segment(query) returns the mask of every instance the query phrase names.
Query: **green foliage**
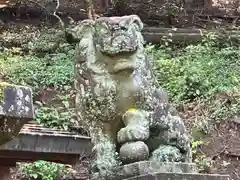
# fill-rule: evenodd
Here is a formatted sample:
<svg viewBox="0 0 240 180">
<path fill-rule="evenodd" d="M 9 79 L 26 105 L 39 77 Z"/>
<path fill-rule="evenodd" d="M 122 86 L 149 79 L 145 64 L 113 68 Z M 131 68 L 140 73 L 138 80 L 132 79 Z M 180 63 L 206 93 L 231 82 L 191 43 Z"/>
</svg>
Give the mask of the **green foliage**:
<svg viewBox="0 0 240 180">
<path fill-rule="evenodd" d="M 20 167 L 26 179 L 27 178 L 28 178 L 32 180 L 54 180 L 63 173 L 67 173 L 72 170 L 71 169 L 66 167 L 65 165 L 56 163 L 39 160 L 33 163 L 22 163 Z"/>
<path fill-rule="evenodd" d="M 192 146 L 193 162 L 195 162 L 197 164 L 198 168 L 199 171 L 202 172 L 209 172 L 210 168 L 211 170 L 212 164 L 212 160 L 210 158 L 206 157 L 206 156 L 201 150 L 201 146 L 203 145 L 203 141 L 194 141 L 192 142 Z"/>
<path fill-rule="evenodd" d="M 65 38 L 64 33 L 65 32 L 54 29 L 47 29 L 43 28 L 42 30 L 31 39 L 29 39 L 28 43 L 24 44 L 25 48 L 30 50 L 34 52 L 41 53 L 46 53 L 55 52 L 55 50 L 59 48 L 59 45 L 65 41 Z"/>
<path fill-rule="evenodd" d="M 32 87 L 36 94 L 42 87 L 54 85 L 59 88 L 63 87 L 62 86 L 71 84 L 73 80 L 74 54 L 74 47 L 66 43 L 64 33 L 62 30 L 58 30 L 54 28 L 51 29 L 42 27 L 40 30 L 33 27 L 27 27 L 21 31 L 21 37 L 18 33 L 10 32 L 6 35 L 8 40 L 13 43 L 14 46 L 17 40 L 18 48 L 14 47 L 8 48 L 2 47 L 0 51 L 0 76 L 4 76 L 6 80 L 11 82 L 17 84 L 27 85 Z"/>
<path fill-rule="evenodd" d="M 60 130 L 68 130 L 68 129 L 71 124 L 71 113 L 68 111 L 63 111 L 65 110 L 61 108 L 49 107 L 42 107 L 38 109 L 36 113 L 36 122 L 45 126 L 46 127 L 52 128 Z"/>
<path fill-rule="evenodd" d="M 240 106 L 239 84 L 240 74 L 240 51 L 239 47 L 227 42 L 225 43 L 219 43 L 214 34 L 207 34 L 201 43 L 180 48 L 171 46 L 170 48 L 166 42 L 165 45 L 158 48 L 151 46 L 147 46 L 146 49 L 149 54 L 153 56 L 155 68 L 155 74 L 160 85 L 166 89 L 170 98 L 170 102 L 176 104 L 178 108 L 184 104 L 184 106 L 190 105 L 194 102 L 195 106 L 192 110 L 195 115 L 193 122 L 194 122 L 194 126 L 192 129 L 192 134 L 195 139 L 201 139 L 212 131 L 216 122 L 220 122 L 239 114 Z M 222 93 L 228 94 L 228 97 L 218 97 Z"/>
<path fill-rule="evenodd" d="M 231 92 L 227 92 L 221 93 L 225 96 L 221 97 L 218 93 L 213 99 L 207 100 L 201 99 L 202 106 L 198 109 L 202 114 L 202 116 L 199 116 L 195 118 L 194 126 L 193 126 L 192 130 L 192 134 L 195 139 L 200 139 L 206 135 L 210 134 L 214 129 L 215 123 L 222 123 L 220 122 L 230 119 L 228 118 L 232 118 L 235 116 L 239 116 L 240 104 L 240 94 L 239 90 L 234 90 Z"/>
<path fill-rule="evenodd" d="M 215 40 L 215 36 L 210 35 L 204 39 L 202 43 L 195 45 L 190 45 L 182 49 L 173 50 L 171 47 L 163 47 L 159 49 L 155 49 L 151 52 L 153 55 L 155 60 L 155 70 L 160 85 L 167 89 L 172 100 L 172 101 L 176 103 L 192 101 L 197 98 L 206 99 L 211 99 L 216 93 L 230 90 L 239 85 L 240 73 L 239 69 L 240 67 L 240 51 L 238 47 L 230 46 L 225 46 L 219 47 Z"/>
<path fill-rule="evenodd" d="M 71 84 L 73 80 L 74 70 L 73 72 L 74 62 L 73 64 L 74 58 L 74 50 L 70 49 L 67 53 L 61 53 L 49 55 L 49 53 L 42 58 L 36 56 L 32 56 L 28 55 L 22 56 L 12 54 L 11 51 L 6 51 L 0 54 L 0 64 L 4 65 L 5 72 L 7 72 L 5 76 L 11 82 L 15 84 L 27 85 L 32 87 L 35 92 L 36 92 L 45 86 L 51 86 L 53 85 L 61 89 L 63 86 Z"/>
<path fill-rule="evenodd" d="M 192 144 L 192 151 L 193 155 L 196 154 L 199 147 L 200 146 L 203 144 L 203 141 L 193 141 Z"/>
<path fill-rule="evenodd" d="M 197 164 L 199 172 L 204 173 L 204 172 L 206 173 L 210 173 L 210 170 L 213 164 L 213 161 L 210 159 L 212 158 L 210 158 L 203 154 L 203 155 L 196 156 L 198 157 L 193 161 Z"/>
</svg>

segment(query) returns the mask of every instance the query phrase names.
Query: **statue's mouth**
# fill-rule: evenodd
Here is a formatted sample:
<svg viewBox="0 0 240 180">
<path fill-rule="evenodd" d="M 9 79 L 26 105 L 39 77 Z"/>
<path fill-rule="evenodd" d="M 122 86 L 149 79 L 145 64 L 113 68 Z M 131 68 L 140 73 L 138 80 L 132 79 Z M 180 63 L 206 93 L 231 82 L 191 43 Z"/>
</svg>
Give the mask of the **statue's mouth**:
<svg viewBox="0 0 240 180">
<path fill-rule="evenodd" d="M 118 69 L 113 71 L 113 74 L 119 74 L 123 73 L 132 74 L 134 72 L 134 68 L 129 68 L 131 67 L 123 69 Z"/>
<path fill-rule="evenodd" d="M 128 50 L 123 50 L 115 51 L 117 50 L 111 51 L 107 50 L 109 51 L 104 50 L 103 52 L 101 49 L 101 53 L 106 56 L 112 57 L 119 56 L 131 56 L 131 55 L 136 53 L 137 49 L 138 48 L 134 49 Z"/>
<path fill-rule="evenodd" d="M 123 73 L 123 72 L 127 73 L 132 74 L 135 68 L 135 64 L 132 62 L 123 61 L 121 62 L 116 63 L 116 64 L 113 68 L 113 69 L 112 73 L 115 74 Z"/>
</svg>

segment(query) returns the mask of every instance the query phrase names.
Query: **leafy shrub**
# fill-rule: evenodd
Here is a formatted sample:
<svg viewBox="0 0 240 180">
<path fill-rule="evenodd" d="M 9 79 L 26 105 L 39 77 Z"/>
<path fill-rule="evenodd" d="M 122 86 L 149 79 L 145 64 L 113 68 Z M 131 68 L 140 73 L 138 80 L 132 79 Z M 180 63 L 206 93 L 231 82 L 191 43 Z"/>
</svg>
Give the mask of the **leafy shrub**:
<svg viewBox="0 0 240 180">
<path fill-rule="evenodd" d="M 173 51 L 171 47 L 166 47 L 152 50 L 151 52 L 155 60 L 155 72 L 160 85 L 167 89 L 172 100 L 172 101 L 177 103 L 191 101 L 197 98 L 206 99 L 211 99 L 216 93 L 220 92 L 231 91 L 234 87 L 239 86 L 240 72 L 239 70 L 240 66 L 240 51 L 238 47 L 230 46 L 225 46 L 219 47 L 215 40 L 210 38 L 209 40 L 204 39 L 202 43 L 195 45 L 190 45 L 184 48 Z"/>
<path fill-rule="evenodd" d="M 20 167 L 22 172 L 24 176 L 24 178 L 32 179 L 32 180 L 36 179 L 37 180 L 54 180 L 63 173 L 67 173 L 72 170 L 71 169 L 66 167 L 65 165 L 56 163 L 39 160 L 33 163 L 22 163 Z"/>
<path fill-rule="evenodd" d="M 70 49 L 67 53 L 60 53 L 53 55 L 46 54 L 44 58 L 40 58 L 36 56 L 25 55 L 25 56 L 14 55 L 9 52 L 0 53 L 0 65 L 4 67 L 4 71 L 6 78 L 10 81 L 15 84 L 27 85 L 32 87 L 36 93 L 41 87 L 47 86 L 51 86 L 53 85 L 59 88 L 72 83 L 74 71 L 73 72 L 74 62 L 73 64 L 74 56 L 74 50 Z"/>
<path fill-rule="evenodd" d="M 201 151 L 201 147 L 203 144 L 203 142 L 201 141 L 194 141 L 192 142 L 192 146 L 193 162 L 195 162 L 197 164 L 198 168 L 199 171 L 202 172 L 208 172 L 209 174 L 209 170 L 210 170 L 212 166 L 212 162 L 213 162 L 210 158 L 206 157 L 206 155 Z"/>
<path fill-rule="evenodd" d="M 30 39 L 29 39 L 28 43 L 23 44 L 23 47 L 37 53 L 46 53 L 55 52 L 59 47 L 61 43 L 62 45 L 65 41 L 65 36 L 63 31 L 52 28 L 52 29 L 47 28 L 42 28 L 40 32 L 36 33 L 35 36 Z"/>
<path fill-rule="evenodd" d="M 45 126 L 46 127 L 62 130 L 68 130 L 68 129 L 71 124 L 71 115 L 69 111 L 64 111 L 59 108 L 51 107 L 42 107 L 36 111 L 36 122 Z"/>
</svg>

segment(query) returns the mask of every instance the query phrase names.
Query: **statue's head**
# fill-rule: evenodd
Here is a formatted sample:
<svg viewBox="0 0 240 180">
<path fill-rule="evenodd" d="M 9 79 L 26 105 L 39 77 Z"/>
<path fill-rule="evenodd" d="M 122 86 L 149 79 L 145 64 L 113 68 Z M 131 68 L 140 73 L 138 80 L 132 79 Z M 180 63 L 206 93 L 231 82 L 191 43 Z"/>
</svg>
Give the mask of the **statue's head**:
<svg viewBox="0 0 240 180">
<path fill-rule="evenodd" d="M 78 62 L 83 62 L 87 61 L 98 66 L 100 72 L 104 66 L 103 69 L 111 73 L 127 72 L 132 73 L 136 67 L 135 59 L 135 55 L 140 52 L 143 48 L 143 38 L 141 32 L 143 28 L 143 23 L 137 15 L 128 15 L 130 16 L 112 17 L 102 17 L 95 20 L 86 19 L 86 20 L 80 22 L 78 26 L 73 29 L 66 31 L 66 33 L 71 40 L 78 43 L 76 53 Z"/>
<path fill-rule="evenodd" d="M 139 42 L 141 39 L 139 40 L 139 34 L 143 27 L 143 26 L 142 22 L 138 16 L 134 15 L 129 15 L 131 16 L 113 17 L 102 17 L 96 20 L 95 25 L 95 31 L 94 36 L 95 40 L 94 42 L 99 51 L 105 55 L 111 56 L 115 56 L 119 54 L 131 54 L 135 52 L 139 47 Z"/>
</svg>

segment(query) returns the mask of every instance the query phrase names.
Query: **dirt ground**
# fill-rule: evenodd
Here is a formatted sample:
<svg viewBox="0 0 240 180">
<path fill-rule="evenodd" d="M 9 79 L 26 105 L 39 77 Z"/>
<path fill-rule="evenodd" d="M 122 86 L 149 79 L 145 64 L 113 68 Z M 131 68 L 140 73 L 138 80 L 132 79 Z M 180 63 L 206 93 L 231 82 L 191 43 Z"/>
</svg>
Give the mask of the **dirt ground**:
<svg viewBox="0 0 240 180">
<path fill-rule="evenodd" d="M 240 118 L 235 118 L 233 119 L 232 119 L 227 122 L 219 124 L 215 131 L 208 137 L 204 140 L 203 152 L 214 161 L 213 168 L 212 166 L 211 173 L 227 174 L 230 174 L 233 180 L 240 180 L 240 166 L 239 162 L 240 152 Z"/>
</svg>

